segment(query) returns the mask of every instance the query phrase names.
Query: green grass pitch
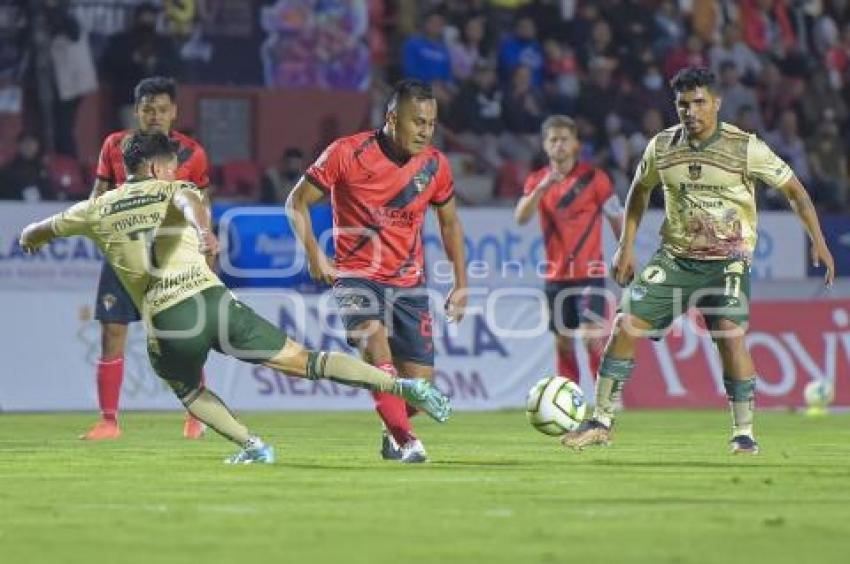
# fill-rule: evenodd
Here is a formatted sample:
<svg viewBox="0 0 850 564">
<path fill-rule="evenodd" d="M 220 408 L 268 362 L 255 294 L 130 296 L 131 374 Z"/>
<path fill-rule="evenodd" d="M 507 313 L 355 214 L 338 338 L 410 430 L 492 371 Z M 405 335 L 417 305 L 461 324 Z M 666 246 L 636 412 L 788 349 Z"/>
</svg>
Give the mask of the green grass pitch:
<svg viewBox="0 0 850 564">
<path fill-rule="evenodd" d="M 814 420 L 789 413 L 760 413 L 756 424 L 763 451 L 758 457 L 730 456 L 726 449 L 728 414 L 718 411 L 624 412 L 612 447 L 576 454 L 563 450 L 555 440 L 532 431 L 521 412 L 461 413 L 443 427 L 420 418 L 417 424 L 433 462 L 410 467 L 378 460 L 378 423 L 371 413 L 245 413 L 242 418 L 279 448 L 277 465 L 229 467 L 219 461 L 235 449 L 212 433 L 197 443 L 180 439 L 181 414 L 126 413 L 123 439 L 108 443 L 83 443 L 74 437 L 93 420 L 89 414 L 0 415 L 0 561 L 7 563 L 254 563 L 535 563 L 808 563 L 847 562 L 850 556 L 850 414 Z"/>
</svg>

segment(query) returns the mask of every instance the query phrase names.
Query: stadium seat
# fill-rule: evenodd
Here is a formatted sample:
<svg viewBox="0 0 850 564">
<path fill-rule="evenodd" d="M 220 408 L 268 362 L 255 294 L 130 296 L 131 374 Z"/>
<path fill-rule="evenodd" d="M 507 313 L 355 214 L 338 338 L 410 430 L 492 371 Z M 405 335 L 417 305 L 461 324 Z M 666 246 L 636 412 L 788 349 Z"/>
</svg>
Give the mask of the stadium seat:
<svg viewBox="0 0 850 564">
<path fill-rule="evenodd" d="M 252 161 L 244 160 L 237 160 L 224 163 L 221 167 L 221 183 L 215 194 L 217 198 L 241 201 L 255 202 L 259 201 L 261 181 L 261 173 L 257 164 Z"/>
<path fill-rule="evenodd" d="M 79 200 L 86 199 L 90 194 L 91 188 L 86 182 L 84 178 L 82 169 L 78 161 L 74 158 L 66 155 L 56 154 L 52 154 L 47 157 L 46 162 L 50 177 L 58 198 L 72 200 Z"/>
</svg>

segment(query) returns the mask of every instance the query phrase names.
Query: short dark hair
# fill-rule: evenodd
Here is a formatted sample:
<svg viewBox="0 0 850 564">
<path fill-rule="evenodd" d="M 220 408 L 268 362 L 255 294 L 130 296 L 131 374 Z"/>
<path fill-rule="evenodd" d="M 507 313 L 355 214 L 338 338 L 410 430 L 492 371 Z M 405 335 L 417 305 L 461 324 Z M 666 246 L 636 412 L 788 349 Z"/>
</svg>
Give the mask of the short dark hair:
<svg viewBox="0 0 850 564">
<path fill-rule="evenodd" d="M 144 162 L 154 158 L 169 157 L 176 157 L 178 150 L 178 142 L 171 139 L 163 133 L 150 133 L 134 132 L 126 137 L 122 144 L 122 150 L 124 165 L 127 172 L 136 171 Z"/>
<path fill-rule="evenodd" d="M 401 102 L 408 100 L 416 100 L 420 101 L 436 99 L 430 84 L 414 79 L 405 79 L 396 83 L 390 96 L 387 106 L 388 111 L 396 109 Z"/>
<path fill-rule="evenodd" d="M 134 100 L 137 105 L 144 97 L 164 94 L 168 95 L 172 102 L 176 101 L 176 83 L 172 78 L 160 76 L 156 76 L 143 79 L 136 86 L 134 90 Z"/>
<path fill-rule="evenodd" d="M 549 130 L 555 128 L 565 128 L 570 130 L 573 135 L 577 135 L 577 126 L 574 120 L 570 117 L 565 115 L 556 114 L 548 117 L 544 120 L 541 126 L 541 133 L 544 138 L 548 135 Z"/>
<path fill-rule="evenodd" d="M 693 90 L 699 87 L 703 87 L 715 92 L 717 80 L 714 73 L 708 69 L 703 67 L 688 67 L 679 71 L 669 83 L 674 92 L 683 92 Z"/>
</svg>

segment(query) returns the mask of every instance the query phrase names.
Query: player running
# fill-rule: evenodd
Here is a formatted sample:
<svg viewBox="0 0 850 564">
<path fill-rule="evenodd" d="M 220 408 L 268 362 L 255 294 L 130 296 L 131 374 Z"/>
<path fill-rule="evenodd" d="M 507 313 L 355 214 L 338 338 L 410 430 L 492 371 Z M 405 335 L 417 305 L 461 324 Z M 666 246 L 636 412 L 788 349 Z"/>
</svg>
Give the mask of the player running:
<svg viewBox="0 0 850 564">
<path fill-rule="evenodd" d="M 385 125 L 379 130 L 360 133 L 334 141 L 306 172 L 287 200 L 287 212 L 294 232 L 305 248 L 312 277 L 332 285 L 350 343 L 357 346 L 366 361 L 392 375 L 433 379 L 434 359 L 430 306 L 424 280 L 422 229 L 428 206 L 435 207 L 446 254 L 453 266 L 454 286 L 444 304 L 448 319 L 458 322 L 462 319 L 467 301 L 463 235 L 455 207 L 452 175 L 446 156 L 430 145 L 437 119 L 437 102 L 430 87 L 418 81 L 405 79 L 396 86 L 388 104 Z M 397 397 L 376 391 L 373 395 L 377 411 L 385 426 L 381 452 L 383 458 L 411 464 L 428 460 L 424 447 L 413 431 L 408 417 L 414 413 Z M 335 264 L 323 253 L 313 233 L 308 207 L 330 194 L 334 221 Z"/>
<path fill-rule="evenodd" d="M 596 403 L 593 418 L 562 438 L 563 445 L 576 449 L 609 442 L 617 403 L 634 368 L 636 338 L 647 336 L 659 338 L 676 317 L 692 306 L 700 310 L 717 347 L 723 368 L 723 381 L 732 416 L 731 452 L 756 454 L 759 448 L 753 434 L 755 369 L 744 338 L 749 316 L 750 266 L 757 237 L 756 182 L 762 182 L 783 192 L 811 238 L 813 262 L 826 266 L 825 281 L 828 287 L 834 280 L 834 262 L 821 231 L 817 215 L 808 194 L 789 166 L 756 136 L 717 120 L 721 103 L 714 74 L 703 68 L 689 68 L 680 71 L 671 81 L 680 124 L 663 131 L 650 139 L 636 173 L 627 199 L 625 228 L 613 261 L 613 277 L 622 287 L 632 282 L 624 294 L 615 330 L 606 348 L 596 385 Z M 635 264 L 634 247 L 636 233 L 653 188 L 660 183 L 664 191 L 665 221 L 661 230 L 661 247 L 634 281 Z"/>
<path fill-rule="evenodd" d="M 124 371 L 124 352 L 127 336 L 128 324 L 140 320 L 139 312 L 109 264 L 104 263 L 97 290 L 95 317 L 101 323 L 101 356 L 97 364 L 96 378 L 101 420 L 80 438 L 90 440 L 115 439 L 121 436 L 118 420 L 119 400 Z M 143 133 L 164 133 L 179 143 L 177 179 L 192 182 L 201 190 L 208 201 L 205 189 L 209 186 L 207 156 L 201 145 L 191 138 L 172 129 L 176 116 L 176 83 L 170 78 L 154 77 L 141 80 L 134 90 L 136 118 Z M 104 140 L 99 157 L 92 197 L 97 197 L 125 182 L 127 175 L 125 171 L 122 152 L 122 143 L 133 130 L 123 130 L 112 133 Z M 187 438 L 200 438 L 205 427 L 187 413 L 183 434 Z"/>
<path fill-rule="evenodd" d="M 517 203 L 515 214 L 516 221 L 523 226 L 538 210 L 546 251 L 545 291 L 550 311 L 550 330 L 555 334 L 555 346 L 559 375 L 578 382 L 579 370 L 574 337 L 579 336 L 588 353 L 592 374 L 597 372 L 602 352 L 606 318 L 605 266 L 602 245 L 602 217 L 606 217 L 616 236 L 620 237 L 622 225 L 622 207 L 608 176 L 602 169 L 578 161 L 580 146 L 575 122 L 567 116 L 553 115 L 544 121 L 541 128 L 544 150 L 549 160 L 548 165 L 531 173 L 525 181 L 524 194 Z"/>
<path fill-rule="evenodd" d="M 64 212 L 25 227 L 19 245 L 30 253 L 56 237 L 83 235 L 94 240 L 144 317 L 148 331 L 148 351 L 155 372 L 169 384 L 188 411 L 194 416 L 242 449 L 226 461 L 230 463 L 273 463 L 275 451 L 239 422 L 218 396 L 204 386 L 201 372 L 210 349 L 296 376 L 312 379 L 324 378 L 400 397 L 440 421 L 446 421 L 451 411 L 449 400 L 424 380 L 398 379 L 345 354 L 308 351 L 234 297 L 209 267 L 204 255 L 215 255 L 219 245 L 211 230 L 210 216 L 200 191 L 191 182 L 173 181 L 180 148 L 164 134 L 134 134 L 125 141 L 124 164 L 130 173 L 127 182 L 99 197 L 81 202 Z"/>
</svg>

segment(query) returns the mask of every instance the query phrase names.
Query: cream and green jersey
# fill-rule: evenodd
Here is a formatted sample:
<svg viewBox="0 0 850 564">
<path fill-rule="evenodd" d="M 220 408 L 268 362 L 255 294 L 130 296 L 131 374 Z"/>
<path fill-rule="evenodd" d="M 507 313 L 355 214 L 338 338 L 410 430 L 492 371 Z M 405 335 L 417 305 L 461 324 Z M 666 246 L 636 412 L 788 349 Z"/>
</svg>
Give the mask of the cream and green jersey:
<svg viewBox="0 0 850 564">
<path fill-rule="evenodd" d="M 689 144 L 684 127 L 679 125 L 666 129 L 655 136 L 648 144 L 636 172 L 635 181 L 647 186 L 662 184 L 665 202 L 665 220 L 661 229 L 662 249 L 675 256 L 704 260 L 736 258 L 751 261 L 757 238 L 757 217 L 755 193 L 757 180 L 775 188 L 784 184 L 794 176 L 791 168 L 760 139 L 729 124 L 720 123 L 714 135 L 697 146 Z"/>
<path fill-rule="evenodd" d="M 145 319 L 207 288 L 223 284 L 207 265 L 205 258 L 199 251 L 199 237 L 173 202 L 174 194 L 183 191 L 193 191 L 201 195 L 194 184 L 182 181 L 171 182 L 152 179 L 140 179 L 127 182 L 95 199 L 81 202 L 51 218 L 52 231 L 58 236 L 82 235 L 92 239 L 101 250 Z"/>
</svg>

